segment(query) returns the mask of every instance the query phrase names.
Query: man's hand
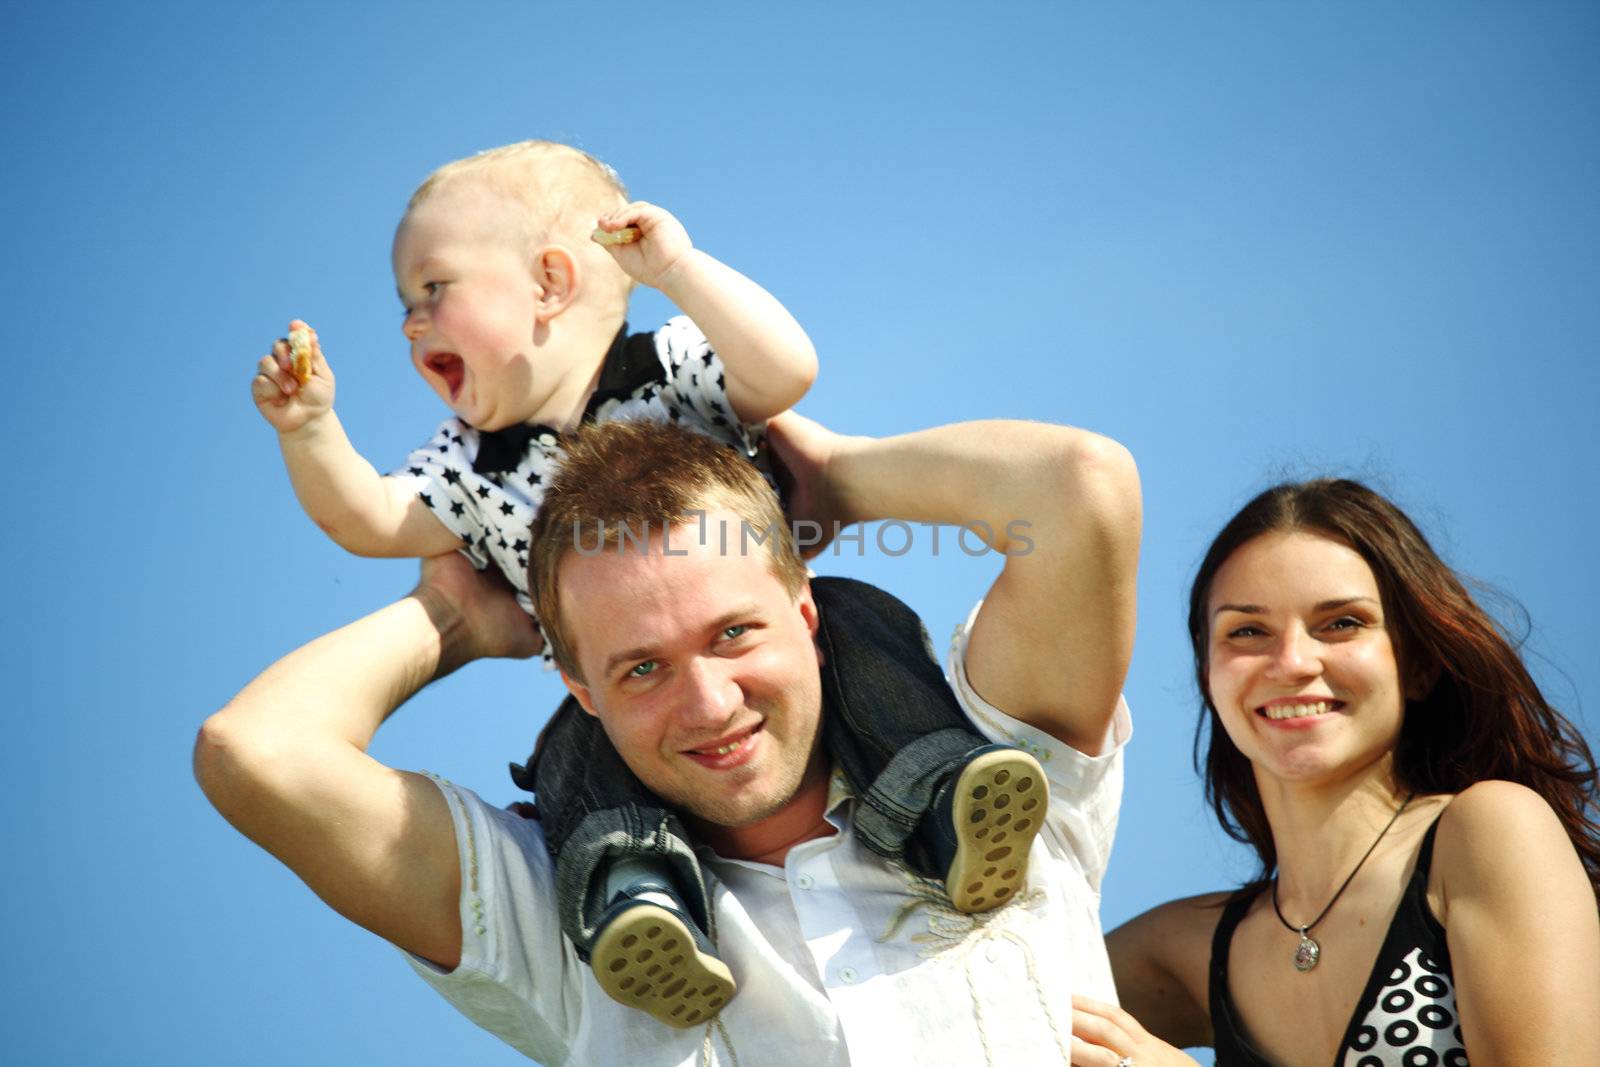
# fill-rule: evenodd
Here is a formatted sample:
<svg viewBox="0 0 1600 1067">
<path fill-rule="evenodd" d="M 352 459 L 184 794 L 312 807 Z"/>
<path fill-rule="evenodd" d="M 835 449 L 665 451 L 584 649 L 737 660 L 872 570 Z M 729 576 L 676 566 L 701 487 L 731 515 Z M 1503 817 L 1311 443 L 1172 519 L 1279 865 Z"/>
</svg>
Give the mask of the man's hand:
<svg viewBox="0 0 1600 1067">
<path fill-rule="evenodd" d="M 970 685 L 995 707 L 1091 755 L 1100 754 L 1116 711 L 1132 647 L 1135 579 L 1141 516 L 1137 470 L 1123 446 L 1086 430 L 1013 420 L 981 420 L 882 438 L 842 437 L 790 412 L 769 422 L 773 452 L 792 480 L 791 515 L 819 523 L 827 536 L 846 524 L 884 520 L 966 526 L 1005 562 L 970 633 L 965 665 Z"/>
<path fill-rule="evenodd" d="M 315 333 L 300 320 L 290 322 L 289 330 L 306 329 L 311 333 L 311 377 L 304 383 L 299 382 L 293 371 L 289 341 L 286 337 L 277 339 L 269 354 L 261 358 L 251 385 L 252 397 L 263 417 L 281 434 L 293 433 L 332 409 L 335 390 L 334 377 L 323 355 Z"/>
<path fill-rule="evenodd" d="M 640 237 L 634 242 L 602 245 L 625 272 L 637 283 L 659 289 L 663 288 L 681 260 L 692 251 L 692 244 L 686 230 L 676 218 L 664 209 L 645 202 L 634 202 L 597 220 L 599 229 L 610 235 L 632 225 L 640 231 Z"/>
<path fill-rule="evenodd" d="M 477 571 L 457 552 L 422 560 L 420 582 L 412 594 L 424 606 L 442 638 L 441 660 L 436 676 L 442 676 L 471 661 L 482 658 L 528 658 L 543 650 L 543 640 L 535 624 L 517 602 L 511 587 L 498 570 Z"/>
<path fill-rule="evenodd" d="M 796 522 L 815 523 L 820 530 L 820 540 L 813 542 L 808 537 L 800 547 L 802 556 L 809 559 L 818 555 L 842 528 L 855 522 L 829 473 L 832 460 L 864 439 L 837 434 L 818 423 L 791 410 L 772 418 L 767 427 L 775 474 L 785 494 L 788 514 Z"/>
</svg>

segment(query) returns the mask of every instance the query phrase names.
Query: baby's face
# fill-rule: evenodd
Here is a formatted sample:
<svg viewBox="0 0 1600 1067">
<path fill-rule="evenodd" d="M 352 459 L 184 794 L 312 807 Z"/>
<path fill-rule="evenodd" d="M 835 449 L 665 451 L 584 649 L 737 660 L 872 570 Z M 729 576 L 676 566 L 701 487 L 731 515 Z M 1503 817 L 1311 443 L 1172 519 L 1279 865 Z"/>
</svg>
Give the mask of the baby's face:
<svg viewBox="0 0 1600 1067">
<path fill-rule="evenodd" d="M 417 371 L 460 419 L 483 431 L 538 419 L 564 375 L 545 358 L 535 375 L 541 289 L 534 271 L 517 207 L 499 194 L 475 182 L 455 182 L 437 191 L 402 220 L 393 247 L 393 265 L 398 291 L 406 312 L 403 327 Z"/>
</svg>

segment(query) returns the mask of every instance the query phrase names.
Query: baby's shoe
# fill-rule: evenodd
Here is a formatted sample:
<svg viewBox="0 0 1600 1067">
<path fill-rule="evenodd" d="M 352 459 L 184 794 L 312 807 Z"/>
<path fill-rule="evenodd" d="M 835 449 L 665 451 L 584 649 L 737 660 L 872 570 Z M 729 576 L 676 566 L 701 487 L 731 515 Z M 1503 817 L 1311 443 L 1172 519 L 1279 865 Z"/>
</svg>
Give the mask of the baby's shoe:
<svg viewBox="0 0 1600 1067">
<path fill-rule="evenodd" d="M 933 804 L 921 822 L 921 831 L 945 877 L 946 890 L 956 909 L 965 913 L 983 912 L 1006 903 L 1026 884 L 1030 847 L 1041 827 L 1048 801 L 1048 787 L 1040 764 L 1028 753 L 1008 745 L 986 745 L 972 751 L 935 792 Z"/>
<path fill-rule="evenodd" d="M 712 1019 L 738 990 L 733 977 L 666 878 L 652 875 L 635 879 L 613 893 L 597 927 L 589 962 L 602 989 L 614 1000 L 647 1013 L 671 1027 L 689 1028 Z"/>
</svg>

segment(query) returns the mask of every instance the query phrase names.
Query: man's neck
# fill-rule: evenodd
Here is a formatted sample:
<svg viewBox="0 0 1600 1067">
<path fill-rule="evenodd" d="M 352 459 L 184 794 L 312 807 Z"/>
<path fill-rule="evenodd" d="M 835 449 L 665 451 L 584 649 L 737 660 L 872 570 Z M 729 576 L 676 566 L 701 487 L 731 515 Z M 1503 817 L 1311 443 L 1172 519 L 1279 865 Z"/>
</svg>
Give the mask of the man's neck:
<svg viewBox="0 0 1600 1067">
<path fill-rule="evenodd" d="M 816 759 L 808 770 L 794 796 L 786 806 L 776 813 L 750 826 L 734 828 L 711 825 L 695 820 L 693 828 L 702 841 L 723 857 L 782 866 L 790 849 L 807 841 L 834 834 L 836 829 L 826 819 L 830 772 L 825 760 Z"/>
</svg>

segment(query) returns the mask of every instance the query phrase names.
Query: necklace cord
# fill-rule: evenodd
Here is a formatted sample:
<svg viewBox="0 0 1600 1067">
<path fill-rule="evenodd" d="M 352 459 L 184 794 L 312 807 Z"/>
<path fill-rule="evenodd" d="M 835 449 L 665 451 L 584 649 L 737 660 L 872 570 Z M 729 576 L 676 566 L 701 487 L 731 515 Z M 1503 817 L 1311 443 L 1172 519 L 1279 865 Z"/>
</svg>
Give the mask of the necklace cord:
<svg viewBox="0 0 1600 1067">
<path fill-rule="evenodd" d="M 1335 892 L 1327 904 L 1312 922 L 1303 926 L 1296 926 L 1285 919 L 1279 906 L 1278 897 L 1279 875 L 1274 875 L 1272 891 L 1272 902 L 1276 916 L 1285 927 L 1305 938 L 1308 931 L 1322 921 L 1393 825 L 1410 804 L 1416 794 L 1408 794 L 1398 809 L 1354 867 L 1349 875 Z"/>
</svg>

